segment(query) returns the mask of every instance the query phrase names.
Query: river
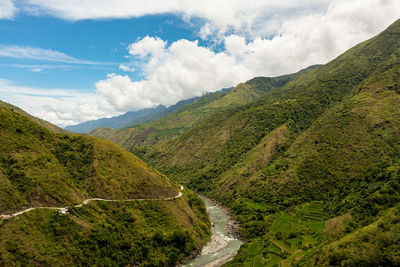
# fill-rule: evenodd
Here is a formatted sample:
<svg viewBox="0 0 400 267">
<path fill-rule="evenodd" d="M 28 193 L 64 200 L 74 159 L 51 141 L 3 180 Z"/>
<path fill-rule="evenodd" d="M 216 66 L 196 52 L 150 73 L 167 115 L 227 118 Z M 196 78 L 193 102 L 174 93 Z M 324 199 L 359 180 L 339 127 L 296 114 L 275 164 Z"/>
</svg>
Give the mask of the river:
<svg viewBox="0 0 400 267">
<path fill-rule="evenodd" d="M 225 209 L 207 198 L 201 197 L 206 206 L 212 226 L 212 239 L 202 250 L 199 256 L 184 265 L 186 267 L 209 267 L 220 266 L 233 258 L 243 242 L 233 236 L 230 231 L 227 230 L 228 223 L 232 224 L 232 220 Z"/>
</svg>

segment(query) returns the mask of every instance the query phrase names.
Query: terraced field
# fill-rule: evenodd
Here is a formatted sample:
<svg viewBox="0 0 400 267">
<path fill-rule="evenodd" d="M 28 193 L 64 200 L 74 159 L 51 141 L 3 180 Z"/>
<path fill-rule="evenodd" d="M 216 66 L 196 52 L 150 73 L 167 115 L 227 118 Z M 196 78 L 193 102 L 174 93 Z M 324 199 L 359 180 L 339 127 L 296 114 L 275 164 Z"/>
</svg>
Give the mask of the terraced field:
<svg viewBox="0 0 400 267">
<path fill-rule="evenodd" d="M 245 267 L 268 266 L 290 266 L 301 258 L 304 254 L 306 249 L 312 247 L 317 244 L 318 238 L 325 226 L 326 215 L 324 211 L 324 203 L 319 201 L 314 201 L 297 207 L 292 211 L 281 212 L 272 215 L 265 219 L 270 226 L 267 236 L 262 239 L 267 241 L 257 240 L 250 243 L 246 249 L 249 260 L 245 262 Z"/>
</svg>

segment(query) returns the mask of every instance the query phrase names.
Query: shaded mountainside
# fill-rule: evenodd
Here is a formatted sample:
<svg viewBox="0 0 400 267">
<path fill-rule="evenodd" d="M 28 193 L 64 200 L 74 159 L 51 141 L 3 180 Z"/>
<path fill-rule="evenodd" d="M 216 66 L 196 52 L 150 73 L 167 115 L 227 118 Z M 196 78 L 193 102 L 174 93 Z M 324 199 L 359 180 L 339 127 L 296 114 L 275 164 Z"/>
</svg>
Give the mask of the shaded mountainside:
<svg viewBox="0 0 400 267">
<path fill-rule="evenodd" d="M 226 89 L 205 95 L 190 104 L 183 107 L 171 114 L 152 122 L 118 130 L 116 131 L 109 128 L 99 128 L 94 130 L 89 134 L 108 139 L 122 146 L 128 150 L 134 149 L 134 153 L 138 155 L 146 153 L 156 145 L 173 138 L 181 134 L 217 112 L 226 109 L 249 103 L 261 97 L 273 88 L 279 87 L 285 84 L 295 77 L 318 66 L 314 66 L 299 73 L 272 78 L 259 77 L 238 85 L 232 89 Z"/>
<path fill-rule="evenodd" d="M 373 263 L 384 266 L 399 265 L 400 243 L 395 240 L 398 212 L 387 210 L 399 203 L 400 170 L 400 20 L 379 35 L 354 47 L 329 63 L 301 74 L 279 87 L 268 88 L 263 98 L 258 101 L 220 111 L 187 130 L 175 138 L 162 143 L 140 155 L 143 159 L 170 176 L 230 206 L 244 226 L 243 232 L 249 242 L 241 248 L 236 258 L 228 266 L 243 266 L 249 264 L 289 264 L 297 262 L 304 256 L 303 265 L 342 265 L 353 266 Z M 358 243 L 361 251 L 375 248 L 372 257 L 356 256 Z M 360 235 L 368 236 L 363 240 Z"/>
<path fill-rule="evenodd" d="M 192 192 L 185 190 L 184 196 L 176 200 L 157 201 L 157 203 L 137 202 L 125 203 L 117 202 L 113 203 L 91 202 L 87 205 L 70 209 L 70 214 L 62 215 L 50 210 L 36 210 L 0 222 L 0 265 L 69 265 L 78 262 L 84 265 L 102 264 L 117 265 L 174 265 L 179 260 L 189 255 L 209 237 L 209 224 L 204 205 Z M 135 156 L 122 148 L 106 140 L 80 135 L 55 134 L 21 114 L 21 110 L 0 106 L 0 115 L 0 213 L 8 214 L 30 207 L 60 207 L 81 204 L 84 199 L 96 197 L 108 199 L 163 198 L 177 196 L 178 186 L 170 182 L 168 178 L 147 165 Z"/>
<path fill-rule="evenodd" d="M 88 133 L 96 128 L 103 127 L 107 127 L 113 129 L 117 129 L 125 127 L 132 126 L 143 123 L 153 121 L 161 117 L 169 114 L 188 104 L 190 104 L 198 98 L 190 98 L 192 99 L 183 100 L 168 108 L 162 105 L 152 108 L 145 109 L 137 111 L 128 112 L 124 114 L 110 118 L 104 118 L 96 120 L 84 122 L 79 124 L 65 127 L 65 129 L 73 132 L 80 133 Z"/>
</svg>

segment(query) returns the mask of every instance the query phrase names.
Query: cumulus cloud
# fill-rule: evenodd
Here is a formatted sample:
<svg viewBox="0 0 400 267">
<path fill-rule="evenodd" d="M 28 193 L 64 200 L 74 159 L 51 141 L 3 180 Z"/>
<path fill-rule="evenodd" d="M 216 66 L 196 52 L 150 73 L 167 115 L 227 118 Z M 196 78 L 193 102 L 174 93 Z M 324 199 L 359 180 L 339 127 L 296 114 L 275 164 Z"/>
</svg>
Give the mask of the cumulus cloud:
<svg viewBox="0 0 400 267">
<path fill-rule="evenodd" d="M 241 65 L 236 63 L 235 58 L 225 53 L 216 53 L 205 47 L 199 46 L 198 41 L 179 40 L 173 43 L 169 46 L 163 41 L 158 38 L 146 37 L 129 46 L 129 53 L 134 56 L 142 60 L 140 68 L 143 70 L 145 79 L 137 81 L 132 81 L 130 77 L 125 75 L 110 74 L 107 79 L 100 81 L 96 84 L 97 94 L 102 96 L 109 101 L 110 105 L 114 106 L 119 111 L 125 111 L 155 106 L 159 104 L 170 105 L 174 104 L 179 100 L 201 95 L 207 92 L 215 91 L 224 87 L 227 87 L 251 77 L 251 74 Z M 147 46 L 144 44 L 152 44 Z"/>
<path fill-rule="evenodd" d="M 134 43 L 129 46 L 129 53 L 134 56 L 138 56 L 142 58 L 146 58 L 148 56 L 156 57 L 160 57 L 163 53 L 167 42 L 160 39 L 161 38 L 155 37 L 157 38 L 147 36 L 146 37 L 139 41 Z"/>
<path fill-rule="evenodd" d="M 11 46 L 0 46 L 0 57 L 8 57 L 22 59 L 30 59 L 46 61 L 67 63 L 74 64 L 87 64 L 91 65 L 106 64 L 102 63 L 85 60 L 78 59 L 61 52 L 49 49 L 45 49 L 25 46 L 19 46 L 13 45 Z"/>
<path fill-rule="evenodd" d="M 0 19 L 9 19 L 13 18 L 17 10 L 12 0 L 1 0 L 0 3 Z"/>
</svg>

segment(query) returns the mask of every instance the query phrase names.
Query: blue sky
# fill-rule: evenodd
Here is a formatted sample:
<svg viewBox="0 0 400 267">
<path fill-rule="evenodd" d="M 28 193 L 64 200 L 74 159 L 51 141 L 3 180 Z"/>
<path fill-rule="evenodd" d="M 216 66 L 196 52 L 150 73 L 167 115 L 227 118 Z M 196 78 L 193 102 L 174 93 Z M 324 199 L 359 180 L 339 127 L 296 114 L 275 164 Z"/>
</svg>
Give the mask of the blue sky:
<svg viewBox="0 0 400 267">
<path fill-rule="evenodd" d="M 192 0 L 116 0 L 112 1 L 90 0 L 0 0 L 0 99 L 18 106 L 30 113 L 60 126 L 69 125 L 103 117 L 109 117 L 129 111 L 163 105 L 172 105 L 178 101 L 232 86 L 256 76 L 274 76 L 294 72 L 313 64 L 326 63 L 354 45 L 377 34 L 400 16 L 400 1 L 394 0 L 249 0 L 204 0 L 200 2 Z"/>
<path fill-rule="evenodd" d="M 178 17 L 171 14 L 155 15 L 129 19 L 68 21 L 48 16 L 40 17 L 21 14 L 13 20 L 0 20 L 0 47 L 14 46 L 38 48 L 59 51 L 78 59 L 99 63 L 97 64 L 71 64 L 46 60 L 28 59 L 24 58 L 20 59 L 9 57 L 0 57 L 0 78 L 16 82 L 22 86 L 30 86 L 44 88 L 53 88 L 58 87 L 88 90 L 94 90 L 94 84 L 99 80 L 105 78 L 106 74 L 112 72 L 119 72 L 118 67 L 121 63 L 128 62 L 126 58 L 128 44 L 135 42 L 139 38 L 146 36 L 157 36 L 171 43 L 182 38 L 190 40 L 199 39 L 193 32 L 193 27 L 184 22 Z"/>
</svg>

